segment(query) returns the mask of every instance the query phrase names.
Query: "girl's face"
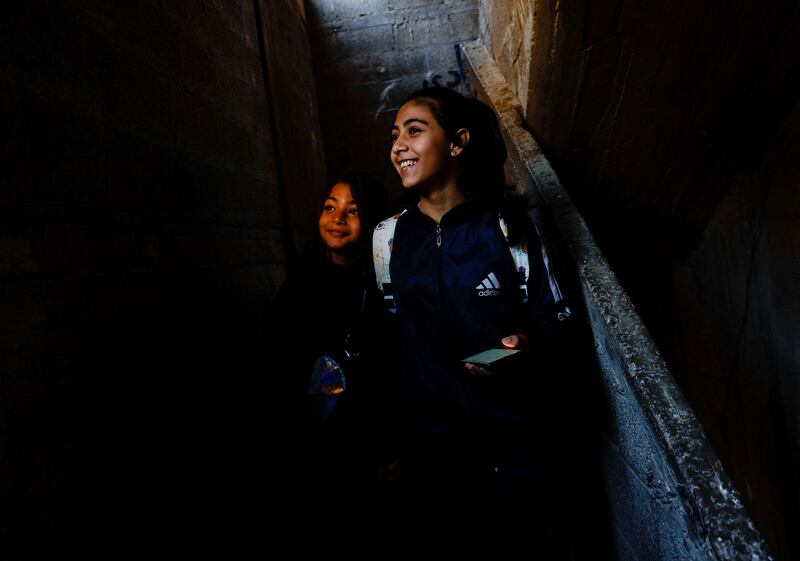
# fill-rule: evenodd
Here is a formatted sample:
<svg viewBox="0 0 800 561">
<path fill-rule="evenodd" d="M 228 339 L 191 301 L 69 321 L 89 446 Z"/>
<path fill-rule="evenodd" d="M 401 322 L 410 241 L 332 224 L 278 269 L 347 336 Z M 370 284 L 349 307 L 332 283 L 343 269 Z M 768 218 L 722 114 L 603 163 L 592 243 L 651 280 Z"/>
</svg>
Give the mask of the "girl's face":
<svg viewBox="0 0 800 561">
<path fill-rule="evenodd" d="M 356 203 L 353 199 L 350 187 L 347 183 L 337 183 L 332 188 L 325 202 L 319 220 L 319 230 L 321 238 L 330 251 L 332 261 L 337 264 L 347 264 L 352 263 L 360 248 L 361 234 L 361 224 Z"/>
<path fill-rule="evenodd" d="M 455 176 L 456 167 L 455 160 L 450 153 L 452 147 L 446 136 L 445 132 L 434 117 L 427 103 L 412 100 L 403 105 L 398 112 L 392 130 L 392 145 L 390 158 L 401 179 L 404 188 L 413 188 L 424 191 L 443 186 L 447 181 Z"/>
</svg>

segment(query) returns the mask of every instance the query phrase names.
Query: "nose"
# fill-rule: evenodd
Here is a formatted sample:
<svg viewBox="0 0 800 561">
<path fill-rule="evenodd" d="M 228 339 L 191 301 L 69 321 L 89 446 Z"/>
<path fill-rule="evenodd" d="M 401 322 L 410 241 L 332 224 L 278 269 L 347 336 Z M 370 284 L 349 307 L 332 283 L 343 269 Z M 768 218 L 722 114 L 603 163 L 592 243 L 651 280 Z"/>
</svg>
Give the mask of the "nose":
<svg viewBox="0 0 800 561">
<path fill-rule="evenodd" d="M 347 214 L 345 210 L 334 211 L 333 218 L 334 222 L 341 224 L 345 224 L 347 221 Z"/>
<path fill-rule="evenodd" d="M 406 146 L 404 140 L 403 142 L 402 137 L 398 137 L 394 142 L 391 150 L 394 155 L 396 155 L 405 150 L 406 150 Z"/>
</svg>

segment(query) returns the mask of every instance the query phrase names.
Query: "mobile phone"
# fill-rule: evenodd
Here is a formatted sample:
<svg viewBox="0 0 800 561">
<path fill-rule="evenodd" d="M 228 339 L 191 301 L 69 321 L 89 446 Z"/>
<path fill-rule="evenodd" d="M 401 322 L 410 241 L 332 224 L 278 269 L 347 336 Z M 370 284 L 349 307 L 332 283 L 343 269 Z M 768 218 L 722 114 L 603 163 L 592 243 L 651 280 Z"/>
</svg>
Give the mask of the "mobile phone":
<svg viewBox="0 0 800 561">
<path fill-rule="evenodd" d="M 490 349 L 474 355 L 473 355 L 462 360 L 462 362 L 482 365 L 487 366 L 491 366 L 502 360 L 519 352 L 519 349 Z"/>
</svg>

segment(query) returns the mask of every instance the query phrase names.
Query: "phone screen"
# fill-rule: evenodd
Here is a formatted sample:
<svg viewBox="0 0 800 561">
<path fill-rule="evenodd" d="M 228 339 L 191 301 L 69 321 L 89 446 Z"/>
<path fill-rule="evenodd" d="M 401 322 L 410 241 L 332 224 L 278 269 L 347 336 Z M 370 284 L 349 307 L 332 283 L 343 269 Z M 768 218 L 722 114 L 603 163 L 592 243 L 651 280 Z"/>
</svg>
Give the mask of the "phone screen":
<svg viewBox="0 0 800 561">
<path fill-rule="evenodd" d="M 462 360 L 462 362 L 484 365 L 489 365 L 520 352 L 518 349 L 490 349 L 474 355 L 473 355 Z"/>
</svg>

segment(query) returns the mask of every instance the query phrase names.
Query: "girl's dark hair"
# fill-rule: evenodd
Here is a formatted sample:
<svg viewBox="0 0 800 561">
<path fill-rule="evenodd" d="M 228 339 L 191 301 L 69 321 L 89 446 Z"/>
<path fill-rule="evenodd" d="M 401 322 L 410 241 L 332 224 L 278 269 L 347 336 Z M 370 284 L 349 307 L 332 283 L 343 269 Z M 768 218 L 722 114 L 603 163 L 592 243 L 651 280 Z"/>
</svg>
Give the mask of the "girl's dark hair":
<svg viewBox="0 0 800 561">
<path fill-rule="evenodd" d="M 358 207 L 358 213 L 361 224 L 362 235 L 370 236 L 373 228 L 388 214 L 388 198 L 386 193 L 379 183 L 369 174 L 361 171 L 349 171 L 334 178 L 328 185 L 325 197 L 330 193 L 330 189 L 337 183 L 344 183 L 349 185 L 354 200 Z"/>
<path fill-rule="evenodd" d="M 457 185 L 468 200 L 480 197 L 488 197 L 499 206 L 509 224 L 512 241 L 520 234 L 520 225 L 527 220 L 528 200 L 526 196 L 514 194 L 513 188 L 506 183 L 504 167 L 507 157 L 507 151 L 496 115 L 492 108 L 478 99 L 466 97 L 456 91 L 442 87 L 431 87 L 418 90 L 407 97 L 406 102 L 425 103 L 444 131 L 448 141 L 458 144 L 457 130 L 464 128 L 470 132 L 469 141 L 458 156 L 458 168 Z"/>
<path fill-rule="evenodd" d="M 374 227 L 387 216 L 388 198 L 380 183 L 375 180 L 370 174 L 359 171 L 348 171 L 331 179 L 327 182 L 326 187 L 320 198 L 320 210 L 323 206 L 334 185 L 341 182 L 349 185 L 352 196 L 357 205 L 359 218 L 361 225 L 361 237 L 363 241 L 360 258 L 364 267 L 368 263 L 371 269 L 371 234 Z M 328 256 L 328 249 L 319 236 L 315 236 L 313 243 L 303 255 Z"/>
</svg>

